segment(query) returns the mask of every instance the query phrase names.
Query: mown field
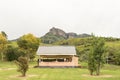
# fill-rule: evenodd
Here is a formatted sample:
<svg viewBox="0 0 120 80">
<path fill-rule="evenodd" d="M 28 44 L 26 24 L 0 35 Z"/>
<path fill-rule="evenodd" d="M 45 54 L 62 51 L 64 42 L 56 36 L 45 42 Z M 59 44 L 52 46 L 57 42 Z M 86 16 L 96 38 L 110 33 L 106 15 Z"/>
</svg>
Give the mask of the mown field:
<svg viewBox="0 0 120 80">
<path fill-rule="evenodd" d="M 109 65 L 105 65 L 101 71 L 101 75 L 99 76 L 91 76 L 89 75 L 89 71 L 87 69 L 81 68 L 33 68 L 36 64 L 35 62 L 29 63 L 30 65 L 29 64 L 29 69 L 27 73 L 27 76 L 25 77 L 20 77 L 21 74 L 15 70 L 17 70 L 17 69 L 16 65 L 12 62 L 0 62 L 0 80 L 120 80 L 120 66 Z M 87 64 L 82 64 L 85 65 Z"/>
<path fill-rule="evenodd" d="M 120 80 L 120 66 L 111 65 L 107 65 L 107 64 L 102 68 L 100 76 L 90 76 L 89 73 L 88 69 L 86 68 L 87 64 L 85 63 L 81 63 L 80 61 L 79 65 L 80 64 L 85 67 L 82 68 L 32 68 L 38 64 L 35 62 L 30 62 L 29 65 L 29 69 L 27 73 L 27 76 L 25 77 L 19 77 L 22 75 L 18 72 L 17 71 L 17 66 L 12 62 L 1 62 L 0 60 L 0 80 Z M 106 45 L 110 47 L 119 47 L 120 45 L 120 41 L 116 41 L 114 42 L 106 42 Z M 12 45 L 16 47 L 18 46 L 16 42 L 13 42 L 8 45 Z"/>
</svg>

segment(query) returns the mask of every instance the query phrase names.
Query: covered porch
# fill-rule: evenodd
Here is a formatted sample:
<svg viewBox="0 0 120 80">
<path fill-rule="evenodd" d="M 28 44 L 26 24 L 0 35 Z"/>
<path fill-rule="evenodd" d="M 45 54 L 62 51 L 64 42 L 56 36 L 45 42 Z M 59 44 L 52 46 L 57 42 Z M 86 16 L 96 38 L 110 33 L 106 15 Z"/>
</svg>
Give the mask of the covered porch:
<svg viewBox="0 0 120 80">
<path fill-rule="evenodd" d="M 51 55 L 53 56 L 49 55 L 41 55 L 39 58 L 38 66 L 46 66 L 50 67 L 49 66 L 53 67 L 54 66 L 59 67 L 60 66 L 65 67 L 72 66 L 70 67 L 74 66 L 78 66 L 78 57 L 76 57 L 73 55 L 74 56 L 70 55 L 53 55 L 55 56 Z"/>
</svg>

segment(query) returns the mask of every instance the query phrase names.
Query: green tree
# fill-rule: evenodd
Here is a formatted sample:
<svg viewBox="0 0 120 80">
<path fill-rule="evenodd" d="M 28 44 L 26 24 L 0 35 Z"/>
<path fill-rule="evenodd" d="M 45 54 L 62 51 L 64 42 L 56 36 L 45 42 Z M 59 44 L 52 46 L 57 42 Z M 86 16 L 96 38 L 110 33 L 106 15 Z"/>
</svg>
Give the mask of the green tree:
<svg viewBox="0 0 120 80">
<path fill-rule="evenodd" d="M 2 62 L 4 58 L 4 54 L 3 54 L 7 44 L 7 41 L 6 36 L 5 38 L 1 32 L 0 35 L 0 54 L 2 55 L 0 55 Z"/>
<path fill-rule="evenodd" d="M 118 49 L 114 55 L 114 61 L 116 65 L 120 65 L 120 48 L 119 51 Z"/>
<path fill-rule="evenodd" d="M 114 46 L 108 47 L 108 53 L 107 58 L 108 56 L 107 60 L 107 63 L 111 64 L 120 65 L 120 46 L 116 46 L 112 45 Z"/>
<path fill-rule="evenodd" d="M 90 72 L 90 73 L 92 76 L 95 71 L 97 76 L 98 75 L 100 74 L 100 69 L 104 61 L 104 55 L 103 55 L 105 52 L 105 42 L 103 38 L 99 37 L 94 37 L 93 35 L 93 42 L 92 42 L 90 51 L 88 61 L 88 68 Z"/>
<path fill-rule="evenodd" d="M 7 39 L 8 36 L 7 35 L 4 31 L 1 31 L 2 35 Z"/>
<path fill-rule="evenodd" d="M 15 61 L 16 65 L 18 66 L 18 70 L 17 71 L 22 73 L 23 78 L 25 75 L 26 77 L 26 72 L 27 72 L 29 68 L 28 63 L 28 61 L 26 57 L 19 57 L 18 60 Z"/>
<path fill-rule="evenodd" d="M 7 47 L 5 51 L 5 57 L 7 61 L 11 61 L 19 59 L 17 58 L 21 56 L 25 56 L 24 50 L 23 52 L 21 49 L 20 49 L 16 47 L 11 46 L 7 46 Z"/>
<path fill-rule="evenodd" d="M 35 53 L 40 43 L 40 40 L 37 38 L 32 34 L 25 34 L 27 35 L 23 35 L 17 42 L 18 46 L 23 50 L 25 51 L 28 61 L 32 56 L 32 58 L 36 55 L 32 53 Z"/>
</svg>

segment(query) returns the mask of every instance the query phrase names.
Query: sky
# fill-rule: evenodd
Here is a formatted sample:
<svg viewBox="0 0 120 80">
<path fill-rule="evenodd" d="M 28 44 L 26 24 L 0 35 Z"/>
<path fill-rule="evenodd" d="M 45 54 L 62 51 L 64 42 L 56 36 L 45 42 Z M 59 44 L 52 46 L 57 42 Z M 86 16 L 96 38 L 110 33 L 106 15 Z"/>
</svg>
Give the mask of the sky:
<svg viewBox="0 0 120 80">
<path fill-rule="evenodd" d="M 115 37 L 120 38 L 120 0 L 0 0 L 0 31 L 5 31 L 8 36 L 9 41 L 10 40 L 15 39 L 25 34 L 30 33 L 34 34 L 35 36 L 40 37 L 42 36 L 49 31 L 50 28 L 54 27 L 59 28 L 65 31 L 66 32 L 74 32 L 78 34 L 86 33 L 90 34 L 93 33 L 98 36 L 113 37 Z"/>
</svg>

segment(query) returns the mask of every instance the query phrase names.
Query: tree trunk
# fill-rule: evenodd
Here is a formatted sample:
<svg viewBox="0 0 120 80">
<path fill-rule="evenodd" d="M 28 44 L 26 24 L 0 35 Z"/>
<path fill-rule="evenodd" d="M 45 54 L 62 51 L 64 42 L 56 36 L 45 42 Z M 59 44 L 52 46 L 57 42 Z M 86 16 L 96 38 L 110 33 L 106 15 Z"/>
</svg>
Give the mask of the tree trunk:
<svg viewBox="0 0 120 80">
<path fill-rule="evenodd" d="M 24 78 L 26 76 L 26 72 L 23 72 L 22 75 Z"/>
<path fill-rule="evenodd" d="M 3 56 L 4 58 L 3 53 L 3 52 L 1 52 L 1 61 L 3 61 Z"/>
<path fill-rule="evenodd" d="M 96 75 L 99 75 L 100 73 L 100 65 L 99 63 L 96 71 Z"/>
<path fill-rule="evenodd" d="M 96 75 L 98 76 L 100 74 L 100 70 L 98 69 L 97 68 Z"/>
<path fill-rule="evenodd" d="M 93 75 L 93 70 L 90 70 L 90 75 Z"/>
</svg>

